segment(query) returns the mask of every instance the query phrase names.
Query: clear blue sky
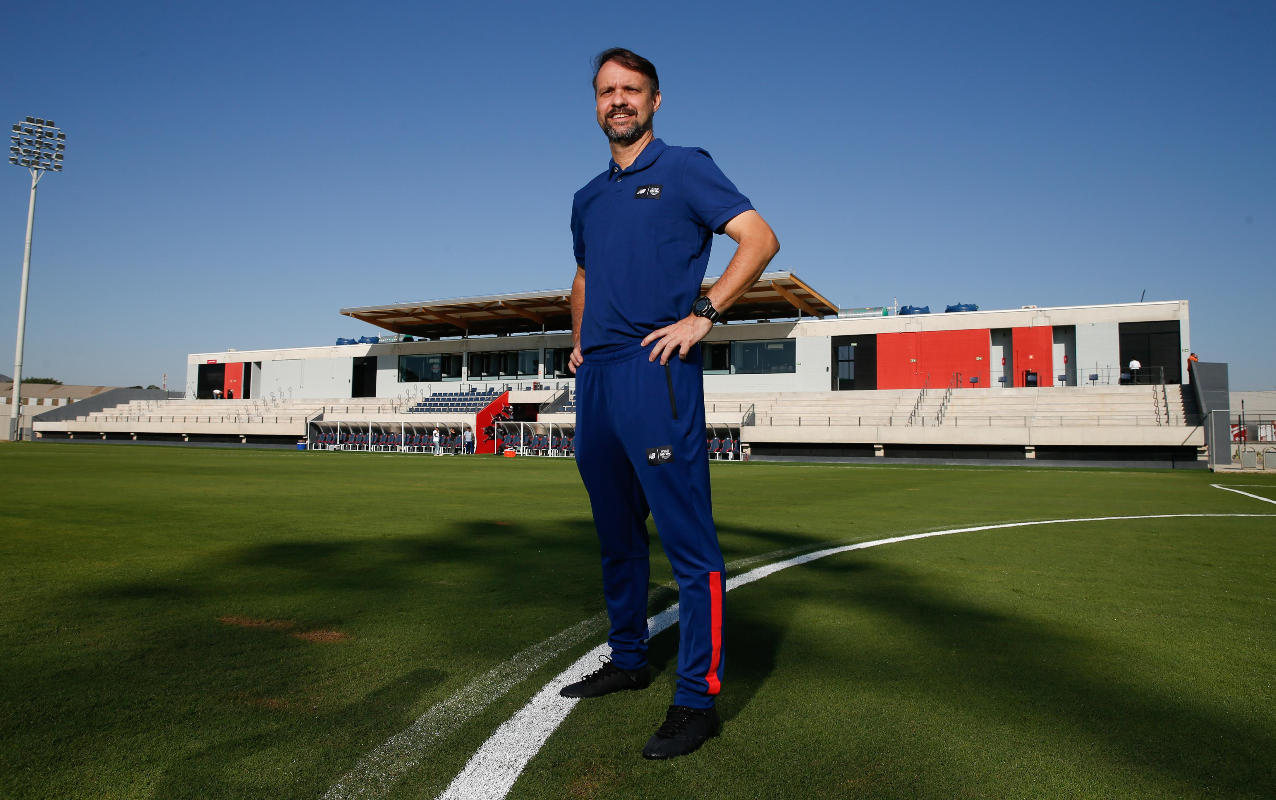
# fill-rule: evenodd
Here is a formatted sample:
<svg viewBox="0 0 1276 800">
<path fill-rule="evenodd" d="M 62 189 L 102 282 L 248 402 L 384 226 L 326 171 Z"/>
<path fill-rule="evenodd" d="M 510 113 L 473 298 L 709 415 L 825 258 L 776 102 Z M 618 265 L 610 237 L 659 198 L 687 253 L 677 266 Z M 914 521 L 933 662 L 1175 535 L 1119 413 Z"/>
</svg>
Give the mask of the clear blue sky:
<svg viewBox="0 0 1276 800">
<path fill-rule="evenodd" d="M 658 64 L 665 99 L 655 129 L 669 143 L 705 147 L 775 228 L 784 247 L 774 266 L 793 270 L 843 306 L 972 302 L 988 308 L 1168 299 L 1191 301 L 1192 345 L 1204 360 L 1230 361 L 1233 388 L 1276 389 L 1276 4 L 1270 2 L 1152 3 L 744 3 L 418 4 L 232 3 L 50 4 L 11 7 L 0 35 L 9 75 L 0 90 L 3 123 L 26 115 L 51 117 L 68 132 L 67 168 L 41 183 L 27 340 L 27 374 L 78 383 L 182 385 L 188 352 L 324 344 L 374 330 L 336 314 L 339 307 L 568 286 L 573 269 L 568 226 L 571 194 L 608 163 L 606 144 L 593 119 L 589 58 L 608 45 L 630 46 Z M 25 171 L 0 164 L 0 372 L 11 372 L 28 180 Z M 710 272 L 719 273 L 734 248 L 720 236 Z"/>
</svg>

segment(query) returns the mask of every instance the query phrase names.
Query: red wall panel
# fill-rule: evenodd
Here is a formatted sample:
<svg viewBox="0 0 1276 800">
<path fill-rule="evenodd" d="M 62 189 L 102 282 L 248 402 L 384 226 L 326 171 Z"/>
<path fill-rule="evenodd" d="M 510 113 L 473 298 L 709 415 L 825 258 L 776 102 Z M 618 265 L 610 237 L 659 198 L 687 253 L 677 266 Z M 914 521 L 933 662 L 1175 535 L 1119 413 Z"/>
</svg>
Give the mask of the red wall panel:
<svg viewBox="0 0 1276 800">
<path fill-rule="evenodd" d="M 987 388 L 990 376 L 989 367 L 990 333 L 988 329 L 950 331 L 932 331 L 912 333 L 879 334 L 877 338 L 878 389 L 919 389 L 926 385 L 929 376 L 929 388 L 947 389 L 956 373 L 960 373 L 963 387 Z M 970 384 L 970 377 L 979 377 L 976 384 Z"/>
<path fill-rule="evenodd" d="M 877 335 L 877 389 L 896 389 L 921 388 L 924 378 L 919 366 L 918 351 L 918 333 L 889 333 Z"/>
<path fill-rule="evenodd" d="M 1014 387 L 1026 387 L 1026 373 L 1030 371 L 1036 372 L 1038 377 L 1038 386 L 1053 386 L 1053 329 L 1050 325 L 1037 327 L 1012 328 L 1012 340 L 1014 379 Z"/>
<path fill-rule="evenodd" d="M 921 373 L 930 375 L 930 387 L 942 389 L 949 387 L 956 373 L 960 373 L 962 388 L 987 388 L 989 384 L 990 329 L 975 329 L 971 330 L 933 331 L 920 333 Z M 974 376 L 979 380 L 974 385 L 969 381 Z"/>
<path fill-rule="evenodd" d="M 243 377 L 244 364 L 243 362 L 225 364 L 225 374 L 223 390 L 223 397 L 229 398 L 233 396 L 234 399 L 243 399 Z"/>
</svg>

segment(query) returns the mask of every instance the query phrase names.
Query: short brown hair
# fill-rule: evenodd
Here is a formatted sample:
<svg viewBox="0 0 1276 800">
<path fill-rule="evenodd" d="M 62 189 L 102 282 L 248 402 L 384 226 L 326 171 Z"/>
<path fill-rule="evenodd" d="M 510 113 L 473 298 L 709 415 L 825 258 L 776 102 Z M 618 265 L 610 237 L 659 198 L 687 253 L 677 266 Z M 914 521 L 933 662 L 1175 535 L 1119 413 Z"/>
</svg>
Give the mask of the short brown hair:
<svg viewBox="0 0 1276 800">
<path fill-rule="evenodd" d="M 592 60 L 594 71 L 592 83 L 596 90 L 596 79 L 598 73 L 604 65 L 610 62 L 614 62 L 627 69 L 638 72 L 649 78 L 653 93 L 659 90 L 659 79 L 655 66 L 647 59 L 625 48 L 613 47 L 598 53 Z"/>
</svg>

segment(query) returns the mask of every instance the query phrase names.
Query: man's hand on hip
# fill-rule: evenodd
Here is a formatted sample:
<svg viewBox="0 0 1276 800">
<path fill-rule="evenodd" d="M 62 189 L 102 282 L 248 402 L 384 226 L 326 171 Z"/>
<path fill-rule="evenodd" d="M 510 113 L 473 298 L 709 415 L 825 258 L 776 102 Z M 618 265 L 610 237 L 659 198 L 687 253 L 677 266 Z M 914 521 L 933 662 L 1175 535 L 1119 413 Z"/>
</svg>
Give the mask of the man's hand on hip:
<svg viewBox="0 0 1276 800">
<path fill-rule="evenodd" d="M 658 357 L 662 365 L 667 364 L 670 357 L 676 352 L 681 359 L 685 359 L 690 349 L 707 335 L 713 324 L 709 319 L 693 315 L 689 315 L 674 324 L 654 331 L 643 339 L 641 345 L 645 348 L 649 343 L 656 342 L 649 356 L 649 361 L 655 361 Z"/>
</svg>

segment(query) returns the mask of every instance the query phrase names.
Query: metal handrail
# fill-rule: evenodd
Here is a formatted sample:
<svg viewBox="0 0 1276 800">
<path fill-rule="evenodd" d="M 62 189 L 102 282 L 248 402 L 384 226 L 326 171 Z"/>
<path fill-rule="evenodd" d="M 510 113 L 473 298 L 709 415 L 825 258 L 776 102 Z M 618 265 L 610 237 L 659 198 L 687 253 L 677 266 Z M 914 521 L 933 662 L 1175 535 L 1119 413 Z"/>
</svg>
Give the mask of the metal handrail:
<svg viewBox="0 0 1276 800">
<path fill-rule="evenodd" d="M 906 424 L 908 426 L 913 426 L 915 421 L 920 417 L 920 410 L 927 393 L 929 384 L 930 377 L 929 372 L 912 410 Z"/>
</svg>

